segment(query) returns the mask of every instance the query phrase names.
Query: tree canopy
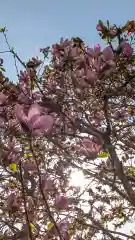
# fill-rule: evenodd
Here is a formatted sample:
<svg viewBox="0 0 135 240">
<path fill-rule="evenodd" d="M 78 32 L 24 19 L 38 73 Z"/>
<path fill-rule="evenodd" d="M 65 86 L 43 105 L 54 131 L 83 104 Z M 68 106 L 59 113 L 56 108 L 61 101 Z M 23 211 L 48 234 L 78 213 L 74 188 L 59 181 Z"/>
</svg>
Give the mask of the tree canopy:
<svg viewBox="0 0 135 240">
<path fill-rule="evenodd" d="M 98 43 L 93 49 L 85 45 L 83 40 L 77 37 L 70 39 L 60 39 L 59 43 L 39 49 L 44 59 L 33 57 L 25 63 L 11 46 L 8 40 L 6 27 L 0 30 L 7 44 L 8 50 L 3 53 L 10 52 L 13 56 L 18 79 L 17 83 L 11 81 L 6 75 L 6 67 L 1 57 L 0 62 L 0 221 L 0 239 L 41 240 L 57 239 L 64 240 L 94 240 L 98 239 L 109 240 L 135 239 L 135 232 L 131 230 L 130 235 L 122 233 L 119 229 L 128 222 L 134 220 L 135 208 L 135 133 L 134 129 L 135 121 L 135 57 L 134 53 L 135 29 L 135 21 L 129 21 L 123 26 L 111 25 L 108 20 L 105 24 L 100 19 L 96 28 L 99 35 L 108 44 L 103 50 Z M 78 177 L 78 186 L 74 186 L 71 177 L 72 171 L 80 171 L 85 175 L 84 187 L 78 187 L 83 185 Z M 18 62 L 22 67 L 20 72 L 18 68 Z M 46 64 L 48 58 L 50 59 L 50 63 Z"/>
</svg>

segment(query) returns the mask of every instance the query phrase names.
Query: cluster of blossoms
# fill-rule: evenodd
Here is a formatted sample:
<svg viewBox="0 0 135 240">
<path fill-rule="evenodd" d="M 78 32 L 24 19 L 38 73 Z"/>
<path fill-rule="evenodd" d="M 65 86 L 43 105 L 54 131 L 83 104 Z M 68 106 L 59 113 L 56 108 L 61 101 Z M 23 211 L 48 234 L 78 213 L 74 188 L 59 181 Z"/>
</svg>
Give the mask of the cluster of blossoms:
<svg viewBox="0 0 135 240">
<path fill-rule="evenodd" d="M 115 222 L 116 229 L 130 219 L 135 204 L 134 181 L 133 169 L 127 167 L 128 155 L 134 154 L 135 144 L 132 128 L 134 124 L 134 115 L 135 75 L 134 68 L 135 58 L 132 45 L 128 42 L 129 32 L 134 32 L 135 24 L 132 20 L 122 28 L 110 27 L 108 21 L 106 27 L 100 20 L 97 29 L 102 39 L 107 39 L 108 45 L 102 50 L 98 43 L 93 48 L 87 47 L 80 38 L 65 39 L 61 39 L 59 44 L 55 44 L 50 47 L 41 48 L 40 52 L 44 55 L 44 62 L 34 57 L 25 64 L 21 61 L 25 70 L 20 72 L 18 82 L 14 84 L 7 80 L 3 73 L 3 60 L 0 64 L 0 129 L 1 133 L 0 140 L 0 166 L 4 175 L 4 182 L 0 186 L 3 194 L 1 198 L 2 224 L 5 239 L 16 239 L 25 240 L 42 239 L 47 240 L 52 239 L 68 240 L 99 239 L 100 230 L 111 239 L 117 239 L 106 226 L 106 221 Z M 80 188 L 73 185 L 70 179 L 71 168 L 82 169 L 89 183 L 82 193 Z M 109 189 L 115 188 L 116 197 L 113 192 L 108 193 L 103 187 L 107 185 Z M 50 65 L 45 65 L 45 61 L 50 53 L 52 58 Z M 120 148 L 123 164 L 117 154 L 116 147 Z M 87 203 L 88 214 L 83 209 L 83 203 Z M 119 41 L 115 49 L 112 43 L 115 39 Z M 84 192 L 90 193 L 88 199 L 83 196 Z M 39 77 L 40 67 L 44 68 L 42 73 Z M 115 173 L 117 181 L 113 178 Z M 9 230 L 4 230 L 6 225 Z M 127 32 L 127 37 L 123 36 Z M 121 218 L 119 212 L 123 214 Z"/>
</svg>

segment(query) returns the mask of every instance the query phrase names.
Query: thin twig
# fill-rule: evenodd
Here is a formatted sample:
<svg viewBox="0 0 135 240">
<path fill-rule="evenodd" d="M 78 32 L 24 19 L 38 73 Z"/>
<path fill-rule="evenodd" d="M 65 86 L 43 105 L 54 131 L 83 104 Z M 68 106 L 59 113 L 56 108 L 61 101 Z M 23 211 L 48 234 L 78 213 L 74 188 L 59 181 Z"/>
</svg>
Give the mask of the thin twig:
<svg viewBox="0 0 135 240">
<path fill-rule="evenodd" d="M 20 159 L 19 167 L 20 173 L 20 177 L 22 189 L 22 192 L 24 204 L 25 213 L 27 225 L 28 226 L 29 236 L 31 240 L 33 240 L 31 228 L 29 218 L 26 204 L 28 203 L 26 203 L 25 190 L 23 181 L 22 168 L 21 160 Z"/>
<path fill-rule="evenodd" d="M 64 240 L 62 236 L 61 235 L 60 231 L 54 219 L 51 214 L 51 213 L 47 200 L 43 191 L 41 177 L 40 170 L 38 164 L 37 159 L 34 152 L 32 145 L 31 139 L 29 139 L 30 147 L 30 149 L 31 151 L 36 164 L 38 173 L 39 181 L 39 185 L 40 191 L 44 201 L 46 209 L 48 213 L 48 215 L 50 219 L 50 220 L 54 225 L 56 229 L 59 236 L 60 240 Z"/>
</svg>

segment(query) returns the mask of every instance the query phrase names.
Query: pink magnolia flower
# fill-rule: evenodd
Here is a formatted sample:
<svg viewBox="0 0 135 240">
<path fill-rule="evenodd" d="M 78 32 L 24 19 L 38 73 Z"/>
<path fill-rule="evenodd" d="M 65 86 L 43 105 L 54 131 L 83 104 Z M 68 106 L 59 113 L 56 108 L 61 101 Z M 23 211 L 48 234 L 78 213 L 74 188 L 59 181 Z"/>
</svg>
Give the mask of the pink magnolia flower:
<svg viewBox="0 0 135 240">
<path fill-rule="evenodd" d="M 29 80 L 29 75 L 27 71 L 20 71 L 20 75 L 19 80 L 20 82 L 27 83 Z"/>
<path fill-rule="evenodd" d="M 97 76 L 96 72 L 92 71 L 89 69 L 88 69 L 86 73 L 86 77 L 88 82 L 91 84 L 92 84 L 97 81 Z"/>
<path fill-rule="evenodd" d="M 52 51 L 51 51 L 54 57 L 60 57 L 61 55 L 61 50 L 64 50 L 66 54 L 67 51 L 66 50 L 70 43 L 70 41 L 68 39 L 64 40 L 62 39 L 64 38 L 61 38 L 59 46 L 58 44 L 56 44 L 52 45 Z M 62 58 L 61 59 L 62 61 Z"/>
<path fill-rule="evenodd" d="M 130 44 L 125 42 L 124 45 L 123 51 L 124 55 L 128 57 L 132 56 L 133 52 L 133 49 Z"/>
<path fill-rule="evenodd" d="M 127 57 L 128 57 L 132 56 L 133 52 L 133 49 L 129 43 L 124 40 L 120 43 L 120 44 L 116 50 L 117 55 L 118 54 L 121 54 L 123 51 L 123 54 Z"/>
<path fill-rule="evenodd" d="M 2 150 L 3 158 L 3 162 L 5 166 L 9 166 L 10 164 L 15 163 L 17 164 L 20 160 L 20 149 L 19 149 L 16 147 L 14 142 L 12 141 L 11 143 L 9 140 L 8 144 L 9 145 Z"/>
<path fill-rule="evenodd" d="M 2 93 L 0 93 L 0 106 L 6 105 L 7 101 L 6 96 Z"/>
<path fill-rule="evenodd" d="M 56 44 L 53 44 L 52 46 L 52 50 L 51 51 L 53 56 L 56 57 L 60 57 L 60 52 Z"/>
<path fill-rule="evenodd" d="M 39 105 L 35 103 L 36 104 L 31 105 L 31 106 L 28 112 L 28 115 L 26 115 L 22 106 L 22 105 L 17 104 L 15 107 L 15 113 L 16 117 L 22 126 L 27 132 L 31 132 L 34 135 L 39 135 L 42 133 L 46 134 L 47 135 L 51 133 L 53 127 L 54 121 L 53 117 L 49 115 L 45 115 L 41 116 L 41 109 Z"/>
<path fill-rule="evenodd" d="M 97 57 L 100 55 L 101 49 L 100 45 L 98 44 L 97 43 L 94 47 L 95 55 Z"/>
<path fill-rule="evenodd" d="M 100 55 L 99 57 L 94 59 L 93 64 L 93 66 L 98 73 L 101 69 L 102 67 L 102 59 Z"/>
<path fill-rule="evenodd" d="M 103 29 L 102 25 L 98 24 L 96 27 L 97 31 L 102 31 Z"/>
<path fill-rule="evenodd" d="M 89 56 L 94 57 L 95 52 L 93 48 L 91 48 L 87 47 L 86 50 L 86 52 Z"/>
<path fill-rule="evenodd" d="M 69 46 L 70 42 L 68 39 L 65 39 L 65 41 L 62 37 L 60 40 L 60 46 L 61 48 L 65 48 Z"/>
<path fill-rule="evenodd" d="M 63 210 L 67 209 L 68 205 L 68 198 L 66 196 L 62 195 L 57 195 L 55 199 L 55 205 L 58 210 Z"/>
<path fill-rule="evenodd" d="M 92 58 L 96 57 L 96 58 L 100 55 L 101 49 L 100 45 L 98 44 L 97 43 L 94 47 L 94 50 L 93 48 L 85 47 L 85 50 L 88 55 Z M 90 60 L 91 60 L 91 59 L 90 58 Z"/>
<path fill-rule="evenodd" d="M 99 152 L 101 148 L 102 147 L 98 144 L 97 144 L 90 139 L 86 138 L 84 138 L 82 142 L 82 146 L 80 147 L 81 146 L 77 146 L 77 151 L 82 154 L 88 157 L 90 157 L 95 158 L 96 156 Z"/>
<path fill-rule="evenodd" d="M 71 57 L 77 57 L 79 54 L 78 47 L 75 47 L 71 49 L 70 54 Z"/>
<path fill-rule="evenodd" d="M 20 155 L 16 153 L 13 151 L 12 152 L 8 154 L 7 161 L 9 164 L 14 163 L 18 163 L 20 159 Z"/>
<path fill-rule="evenodd" d="M 84 138 L 82 143 L 85 148 L 90 149 L 91 149 L 91 151 L 99 152 L 101 148 L 101 146 L 96 144 L 89 139 L 85 138 Z"/>
<path fill-rule="evenodd" d="M 112 50 L 111 47 L 107 46 L 109 47 L 104 48 L 103 53 L 103 59 L 106 63 L 107 62 L 113 59 L 114 55 Z"/>
</svg>

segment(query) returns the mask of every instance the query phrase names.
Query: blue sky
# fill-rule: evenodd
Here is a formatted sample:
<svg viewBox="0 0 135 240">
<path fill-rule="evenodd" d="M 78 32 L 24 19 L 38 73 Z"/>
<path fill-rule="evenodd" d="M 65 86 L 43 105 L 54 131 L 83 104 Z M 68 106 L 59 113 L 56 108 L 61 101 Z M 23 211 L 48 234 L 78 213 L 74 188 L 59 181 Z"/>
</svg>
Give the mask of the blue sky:
<svg viewBox="0 0 135 240">
<path fill-rule="evenodd" d="M 27 0 L 19 1 L 15 0 L 11 1 L 7 0 L 1 0 L 0 5 L 0 27 L 6 26 L 8 30 L 8 36 L 10 44 L 15 47 L 20 57 L 25 61 L 34 55 L 38 55 L 39 48 L 44 47 L 58 41 L 62 35 L 64 38 L 68 37 L 77 36 L 81 37 L 88 44 L 93 45 L 100 42 L 98 35 L 95 28 L 97 23 L 98 19 L 105 21 L 109 19 L 111 23 L 121 24 L 125 23 L 129 19 L 134 19 L 135 11 L 135 1 L 133 0 L 128 1 L 116 0 L 110 1 L 104 0 L 100 1 L 90 0 L 70 0 L 66 1 L 58 0 L 57 1 L 53 0 Z M 16 77 L 16 72 L 14 66 L 12 56 L 11 58 L 8 53 L 4 58 L 7 70 L 7 74 L 12 80 Z M 7 49 L 6 45 L 4 43 L 2 35 L 0 35 L 0 51 Z"/>
</svg>

